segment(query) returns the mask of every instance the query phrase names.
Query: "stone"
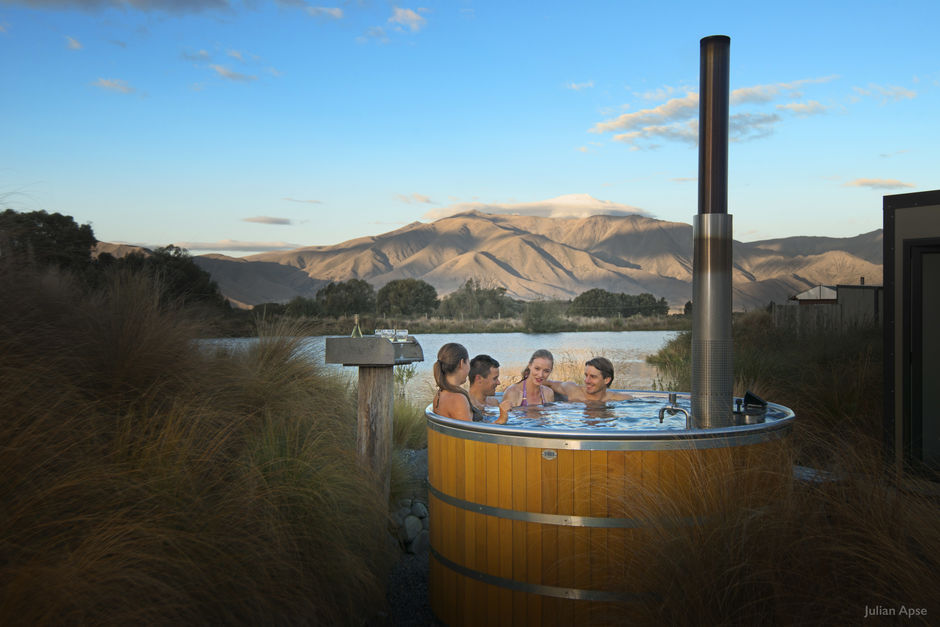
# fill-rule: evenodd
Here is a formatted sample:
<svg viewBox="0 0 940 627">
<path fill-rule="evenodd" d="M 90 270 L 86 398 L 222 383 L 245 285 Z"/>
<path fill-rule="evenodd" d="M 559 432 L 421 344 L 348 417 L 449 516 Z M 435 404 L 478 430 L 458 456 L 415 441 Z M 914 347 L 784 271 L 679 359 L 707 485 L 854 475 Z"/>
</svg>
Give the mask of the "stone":
<svg viewBox="0 0 940 627">
<path fill-rule="evenodd" d="M 404 519 L 404 523 L 401 529 L 401 538 L 405 543 L 412 542 L 422 529 L 421 519 L 410 515 Z"/>
<path fill-rule="evenodd" d="M 419 501 L 415 501 L 411 507 L 411 513 L 415 516 L 422 519 L 428 517 L 428 511 L 427 506 L 423 503 Z"/>
<path fill-rule="evenodd" d="M 410 507 L 403 507 L 398 510 L 392 514 L 392 518 L 393 522 L 396 527 L 400 527 L 404 524 L 405 518 L 411 515 L 411 511 Z"/>
<path fill-rule="evenodd" d="M 416 535 L 414 539 L 409 545 L 407 549 L 407 553 L 418 554 L 427 552 L 430 545 L 430 540 L 429 531 L 423 530 Z"/>
<path fill-rule="evenodd" d="M 413 502 L 411 498 L 405 498 L 398 501 L 398 505 L 399 509 L 410 508 L 412 507 Z"/>
</svg>

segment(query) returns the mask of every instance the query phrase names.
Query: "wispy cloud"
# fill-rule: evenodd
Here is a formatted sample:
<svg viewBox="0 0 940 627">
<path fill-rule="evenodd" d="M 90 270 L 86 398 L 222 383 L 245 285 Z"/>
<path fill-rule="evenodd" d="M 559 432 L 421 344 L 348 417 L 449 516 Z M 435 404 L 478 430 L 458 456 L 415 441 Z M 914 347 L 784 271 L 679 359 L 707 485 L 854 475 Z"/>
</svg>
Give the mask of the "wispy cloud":
<svg viewBox="0 0 940 627">
<path fill-rule="evenodd" d="M 571 90 L 578 91 L 594 87 L 594 81 L 588 81 L 583 83 L 577 83 L 571 82 L 566 84 L 565 87 Z"/>
<path fill-rule="evenodd" d="M 883 153 L 879 154 L 879 157 L 884 158 L 890 158 L 894 156 L 904 154 L 910 152 L 910 150 L 904 149 L 905 150 L 900 150 L 889 153 Z"/>
<path fill-rule="evenodd" d="M 912 188 L 916 185 L 904 182 L 894 179 L 880 179 L 860 178 L 843 184 L 844 187 L 866 187 L 872 189 L 889 189 Z"/>
<path fill-rule="evenodd" d="M 291 219 L 266 216 L 257 216 L 255 217 L 244 218 L 242 221 L 254 223 L 277 225 L 290 225 L 293 223 Z"/>
<path fill-rule="evenodd" d="M 311 199 L 298 199 L 290 197 L 284 197 L 283 200 L 297 203 L 318 204 L 323 204 L 323 202 L 319 200 Z"/>
<path fill-rule="evenodd" d="M 409 29 L 413 32 L 417 32 L 426 25 L 426 19 L 413 10 L 398 7 L 394 7 L 392 16 L 388 18 L 388 23 Z"/>
<path fill-rule="evenodd" d="M 228 50 L 227 55 L 240 61 L 244 62 L 243 52 L 236 50 Z"/>
<path fill-rule="evenodd" d="M 333 19 L 342 19 L 344 15 L 342 8 L 315 6 L 317 7 L 308 6 L 306 8 L 306 12 L 313 17 Z"/>
<path fill-rule="evenodd" d="M 410 204 L 416 202 L 418 203 L 431 204 L 435 203 L 431 199 L 431 198 L 425 195 L 415 192 L 410 195 L 406 195 L 402 194 L 397 195 L 397 199 L 405 203 Z"/>
<path fill-rule="evenodd" d="M 211 56 L 209 52 L 203 49 L 196 52 L 184 51 L 182 54 L 183 59 L 194 62 L 207 62 L 211 60 Z"/>
<path fill-rule="evenodd" d="M 736 105 L 748 103 L 766 103 L 783 96 L 795 99 L 802 97 L 801 87 L 806 85 L 826 83 L 839 78 L 834 75 L 825 77 L 798 80 L 794 81 L 740 88 L 732 91 L 730 95 L 731 104 Z"/>
<path fill-rule="evenodd" d="M 289 250 L 301 247 L 300 245 L 280 241 L 276 242 L 242 241 L 225 239 L 214 242 L 177 242 L 175 245 L 191 251 L 229 251 L 252 252 L 264 252 L 274 250 Z"/>
<path fill-rule="evenodd" d="M 118 79 L 110 79 L 100 78 L 91 85 L 107 90 L 127 94 L 135 93 L 136 89 L 127 84 L 124 80 Z"/>
<path fill-rule="evenodd" d="M 0 22 L 0 34 L 2 34 L 8 32 L 8 24 L 4 23 L 5 22 Z"/>
<path fill-rule="evenodd" d="M 693 182 L 697 182 L 697 177 L 675 177 L 671 179 L 674 182 L 682 183 Z"/>
<path fill-rule="evenodd" d="M 821 114 L 826 112 L 828 108 L 818 102 L 819 101 L 812 100 L 804 103 L 791 103 L 776 105 L 776 109 L 787 111 L 801 117 L 806 117 L 812 115 Z"/>
<path fill-rule="evenodd" d="M 114 7 L 125 9 L 133 9 L 145 12 L 150 11 L 159 11 L 178 14 L 189 13 L 197 13 L 208 10 L 231 10 L 233 4 L 228 0 L 19 0 L 20 4 L 39 9 L 69 9 L 76 8 L 86 10 L 103 10 Z"/>
<path fill-rule="evenodd" d="M 77 40 L 70 36 L 65 36 L 67 47 L 71 50 L 79 50 L 83 49 L 83 45 Z"/>
<path fill-rule="evenodd" d="M 384 44 L 389 42 L 385 29 L 380 26 L 373 26 L 368 28 L 365 34 L 356 38 L 356 41 L 360 43 L 365 43 L 371 40 L 374 40 Z"/>
<path fill-rule="evenodd" d="M 657 141 L 678 142 L 696 146 L 698 139 L 698 121 L 699 95 L 688 90 L 684 96 L 674 97 L 657 106 L 622 114 L 612 119 L 597 123 L 589 131 L 595 133 L 624 131 L 613 136 L 614 141 L 629 144 L 633 150 L 654 149 L 662 145 Z M 802 98 L 800 87 L 828 82 L 838 77 L 830 76 L 787 82 L 741 88 L 731 91 L 730 100 L 733 106 L 766 104 L 777 98 Z M 754 112 L 740 112 L 729 116 L 729 132 L 731 141 L 740 142 L 763 138 L 772 134 L 776 125 L 784 119 L 776 113 Z M 776 110 L 803 117 L 824 112 L 828 109 L 815 100 L 803 103 L 797 102 L 778 105 Z M 670 88 L 661 88 L 655 92 L 644 93 L 652 99 L 673 93 Z"/>
<path fill-rule="evenodd" d="M 477 210 L 481 213 L 563 218 L 581 218 L 596 215 L 649 215 L 644 211 L 636 207 L 605 200 L 599 200 L 587 194 L 569 194 L 546 200 L 520 203 L 498 203 L 464 202 L 427 212 L 422 218 L 432 220 Z"/>
<path fill-rule="evenodd" d="M 239 82 L 248 82 L 257 80 L 257 76 L 246 74 L 231 70 L 227 67 L 215 64 L 211 64 L 209 67 L 213 70 L 220 76 L 226 79 Z"/>
<path fill-rule="evenodd" d="M 882 86 L 873 84 L 869 84 L 867 88 L 853 87 L 853 90 L 860 96 L 873 97 L 879 99 L 883 105 L 890 101 L 899 101 L 907 99 L 912 99 L 917 96 L 917 92 L 898 86 Z"/>
<path fill-rule="evenodd" d="M 109 40 L 109 44 L 110 43 L 121 48 L 127 49 L 127 43 L 123 41 L 119 40 Z"/>
</svg>

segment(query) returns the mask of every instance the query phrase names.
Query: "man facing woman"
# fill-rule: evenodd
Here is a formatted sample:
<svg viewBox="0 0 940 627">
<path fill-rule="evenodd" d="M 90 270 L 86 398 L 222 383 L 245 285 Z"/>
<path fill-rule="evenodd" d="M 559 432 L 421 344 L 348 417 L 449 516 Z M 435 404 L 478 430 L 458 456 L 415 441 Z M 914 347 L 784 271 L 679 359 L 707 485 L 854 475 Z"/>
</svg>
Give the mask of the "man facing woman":
<svg viewBox="0 0 940 627">
<path fill-rule="evenodd" d="M 439 390 L 433 401 L 434 412 L 442 416 L 463 420 L 483 421 L 485 417 L 484 407 L 489 404 L 495 404 L 494 393 L 499 384 L 499 362 L 487 355 L 479 355 L 470 360 L 466 348 L 456 343 L 447 343 L 438 351 L 438 358 L 433 367 L 433 375 Z M 469 393 L 461 387 L 469 377 L 470 382 Z"/>
</svg>

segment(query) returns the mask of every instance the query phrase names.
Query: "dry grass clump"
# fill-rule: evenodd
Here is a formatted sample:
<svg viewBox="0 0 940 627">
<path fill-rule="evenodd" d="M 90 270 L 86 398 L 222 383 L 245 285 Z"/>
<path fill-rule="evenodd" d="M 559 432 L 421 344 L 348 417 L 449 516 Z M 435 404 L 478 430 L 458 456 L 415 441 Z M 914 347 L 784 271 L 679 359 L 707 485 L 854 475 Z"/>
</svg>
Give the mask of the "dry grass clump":
<svg viewBox="0 0 940 627">
<path fill-rule="evenodd" d="M 225 355 L 198 348 L 199 327 L 182 309 L 159 304 L 160 285 L 144 277 L 116 273 L 99 290 L 87 295 L 66 275 L 0 272 L 4 303 L 0 311 L 0 477 L 0 622 L 7 624 L 274 624 L 334 624 L 365 618 L 383 600 L 383 571 L 390 563 L 385 534 L 387 511 L 382 497 L 354 460 L 354 409 L 344 384 L 321 373 L 283 329 L 264 330 L 257 346 L 244 353 Z"/>
<path fill-rule="evenodd" d="M 839 474 L 826 481 L 799 481 L 790 476 L 794 452 L 785 448 L 735 464 L 727 454 L 721 459 L 691 456 L 687 463 L 692 479 L 679 490 L 647 489 L 634 511 L 652 522 L 628 569 L 632 593 L 639 589 L 645 596 L 642 602 L 623 607 L 622 619 L 640 624 L 698 625 L 813 625 L 858 624 L 865 620 L 866 608 L 917 609 L 927 614 L 891 619 L 929 625 L 940 610 L 940 602 L 935 592 L 940 582 L 940 503 L 927 492 L 898 491 L 885 481 L 877 448 L 859 452 L 829 440 L 838 454 Z M 699 517 L 690 525 L 690 511 Z"/>
</svg>

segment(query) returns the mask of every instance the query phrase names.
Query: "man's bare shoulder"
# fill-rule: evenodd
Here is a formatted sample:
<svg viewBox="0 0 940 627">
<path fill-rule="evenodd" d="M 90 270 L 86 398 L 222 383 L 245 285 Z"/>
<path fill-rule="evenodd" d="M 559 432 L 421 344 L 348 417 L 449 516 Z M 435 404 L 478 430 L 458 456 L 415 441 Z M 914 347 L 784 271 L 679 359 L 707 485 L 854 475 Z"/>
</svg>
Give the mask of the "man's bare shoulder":
<svg viewBox="0 0 940 627">
<path fill-rule="evenodd" d="M 631 394 L 624 392 L 620 392 L 607 390 L 605 397 L 605 400 L 630 400 L 634 398 Z"/>
</svg>

